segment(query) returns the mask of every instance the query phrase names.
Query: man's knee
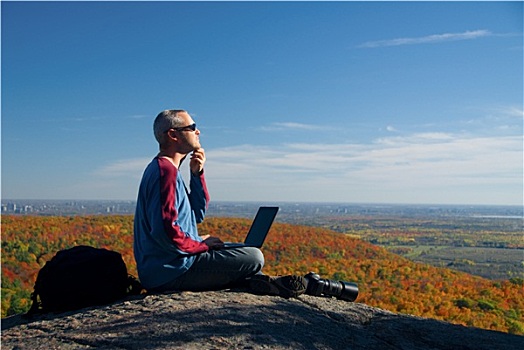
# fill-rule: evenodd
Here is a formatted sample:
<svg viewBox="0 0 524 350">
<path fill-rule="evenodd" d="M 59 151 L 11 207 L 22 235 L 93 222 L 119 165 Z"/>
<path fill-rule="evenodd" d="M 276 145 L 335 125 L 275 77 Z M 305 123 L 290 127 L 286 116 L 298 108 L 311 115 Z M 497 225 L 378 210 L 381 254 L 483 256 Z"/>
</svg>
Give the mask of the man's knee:
<svg viewBox="0 0 524 350">
<path fill-rule="evenodd" d="M 256 250 L 255 257 L 255 258 L 257 262 L 261 267 L 261 270 L 264 265 L 265 261 L 264 256 L 260 249 L 257 248 L 253 248 Z"/>
<path fill-rule="evenodd" d="M 250 263 L 256 272 L 261 271 L 264 264 L 265 263 L 264 256 L 260 249 L 253 247 L 246 247 L 242 248 L 247 256 L 249 257 Z"/>
</svg>

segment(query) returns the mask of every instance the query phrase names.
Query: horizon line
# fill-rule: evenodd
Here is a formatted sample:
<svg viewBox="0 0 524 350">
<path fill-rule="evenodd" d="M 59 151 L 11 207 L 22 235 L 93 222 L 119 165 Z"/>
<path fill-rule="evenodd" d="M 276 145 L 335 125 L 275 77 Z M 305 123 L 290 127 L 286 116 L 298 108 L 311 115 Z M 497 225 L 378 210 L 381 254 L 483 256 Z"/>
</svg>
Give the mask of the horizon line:
<svg viewBox="0 0 524 350">
<path fill-rule="evenodd" d="M 335 204 L 342 205 L 342 204 L 349 205 L 390 205 L 399 206 L 403 205 L 410 206 L 477 206 L 512 207 L 522 207 L 524 210 L 524 204 L 497 204 L 475 203 L 420 203 L 411 202 L 407 203 L 397 202 L 354 202 L 332 201 L 293 201 L 263 200 L 214 200 L 209 203 L 245 203 L 254 204 L 265 203 L 300 204 L 318 204 L 331 205 Z M 55 199 L 47 198 L 49 199 L 23 198 L 1 198 L 1 203 L 12 201 L 50 201 L 73 202 L 77 201 L 92 202 L 129 202 L 136 203 L 136 199 Z"/>
</svg>

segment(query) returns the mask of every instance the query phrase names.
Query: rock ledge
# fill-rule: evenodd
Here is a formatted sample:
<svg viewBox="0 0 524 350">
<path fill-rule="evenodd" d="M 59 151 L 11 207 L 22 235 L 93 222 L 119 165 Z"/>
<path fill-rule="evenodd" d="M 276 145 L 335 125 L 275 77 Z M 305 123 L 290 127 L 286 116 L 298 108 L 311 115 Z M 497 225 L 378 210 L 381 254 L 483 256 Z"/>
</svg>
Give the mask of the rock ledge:
<svg viewBox="0 0 524 350">
<path fill-rule="evenodd" d="M 29 320 L 17 315 L 2 320 L 2 349 L 22 350 L 53 349 L 294 349 L 453 349 L 489 350 L 500 349 L 524 349 L 524 337 L 491 331 L 454 325 L 448 323 L 406 315 L 395 314 L 358 303 L 350 303 L 333 299 L 305 296 L 288 300 L 271 296 L 259 296 L 240 292 L 222 291 L 218 292 L 192 293 L 188 292 L 134 297 L 111 305 L 85 309 L 70 313 L 42 315 Z"/>
</svg>

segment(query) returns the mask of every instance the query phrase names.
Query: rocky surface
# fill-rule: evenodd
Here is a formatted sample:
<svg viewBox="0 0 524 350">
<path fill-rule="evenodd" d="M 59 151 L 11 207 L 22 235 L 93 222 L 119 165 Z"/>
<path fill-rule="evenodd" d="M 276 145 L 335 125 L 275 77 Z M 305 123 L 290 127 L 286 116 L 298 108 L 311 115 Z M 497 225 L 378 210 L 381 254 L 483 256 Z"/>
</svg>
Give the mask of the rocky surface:
<svg viewBox="0 0 524 350">
<path fill-rule="evenodd" d="M 193 293 L 189 292 L 134 297 L 108 306 L 95 307 L 67 313 L 36 316 L 29 320 L 17 315 L 2 320 L 1 349 L 33 350 L 42 349 L 264 349 L 451 349 L 455 350 L 474 349 L 524 349 L 524 337 L 454 325 L 448 323 L 405 315 L 395 314 L 358 303 L 352 303 L 325 298 L 306 296 L 289 300 L 272 296 L 259 296 L 241 292 L 224 291 L 218 292 Z"/>
</svg>

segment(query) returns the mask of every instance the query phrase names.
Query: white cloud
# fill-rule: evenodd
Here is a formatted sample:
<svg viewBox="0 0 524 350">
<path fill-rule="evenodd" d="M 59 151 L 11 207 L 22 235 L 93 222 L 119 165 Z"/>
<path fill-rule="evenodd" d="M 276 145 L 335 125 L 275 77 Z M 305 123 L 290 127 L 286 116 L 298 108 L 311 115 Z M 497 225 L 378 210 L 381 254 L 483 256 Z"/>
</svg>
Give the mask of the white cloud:
<svg viewBox="0 0 524 350">
<path fill-rule="evenodd" d="M 73 184 L 63 184 L 60 189 L 63 194 L 56 197 L 69 198 L 96 199 L 98 200 L 107 199 L 135 200 L 137 193 L 140 180 L 146 166 L 151 161 L 151 157 L 142 158 L 122 159 L 93 170 L 88 176 L 84 177 L 80 176 Z M 52 195 L 47 198 L 54 198 Z"/>
<path fill-rule="evenodd" d="M 151 158 L 139 158 L 137 159 L 124 159 L 116 161 L 114 163 L 106 165 L 100 168 L 93 171 L 92 175 L 96 177 L 103 178 L 126 177 L 135 178 L 140 178 L 141 174 L 147 165 L 151 160 Z"/>
<path fill-rule="evenodd" d="M 508 116 L 517 118 L 524 119 L 524 110 L 522 107 L 518 107 L 513 106 L 509 107 L 508 107 L 501 109 L 501 113 Z"/>
<path fill-rule="evenodd" d="M 493 34 L 487 30 L 475 30 L 473 31 L 468 31 L 461 33 L 450 33 L 438 34 L 430 35 L 422 37 L 406 38 L 400 38 L 384 40 L 372 41 L 366 42 L 358 47 L 365 48 L 372 48 L 394 46 L 408 45 L 421 44 L 436 43 L 453 41 L 464 40 L 470 40 L 490 36 Z"/>
<path fill-rule="evenodd" d="M 149 115 L 130 115 L 125 118 L 132 119 L 146 119 L 150 120 L 151 118 L 151 116 Z"/>
<path fill-rule="evenodd" d="M 395 127 L 391 126 L 387 126 L 386 129 L 386 131 L 391 132 L 395 132 L 397 131 Z"/>
<path fill-rule="evenodd" d="M 258 129 L 264 131 L 282 131 L 287 130 L 302 131 L 306 130 L 307 131 L 317 130 L 322 131 L 329 131 L 335 129 L 327 125 L 322 125 L 308 124 L 292 122 L 276 122 L 278 123 L 273 123 L 268 126 L 264 126 Z"/>
<path fill-rule="evenodd" d="M 397 145 L 406 144 L 411 144 L 432 143 L 441 142 L 455 138 L 451 133 L 435 132 L 427 132 L 425 133 L 417 133 L 406 136 L 391 136 L 377 139 L 374 143 L 381 144 Z"/>
<path fill-rule="evenodd" d="M 522 136 L 490 137 L 472 137 L 460 134 L 426 133 L 402 137 L 383 138 L 371 144 L 290 144 L 271 147 L 258 147 L 246 145 L 236 148 L 212 150 L 208 153 L 208 183 L 219 200 L 265 200 L 312 201 L 379 202 L 462 203 L 517 204 L 522 201 Z"/>
</svg>

